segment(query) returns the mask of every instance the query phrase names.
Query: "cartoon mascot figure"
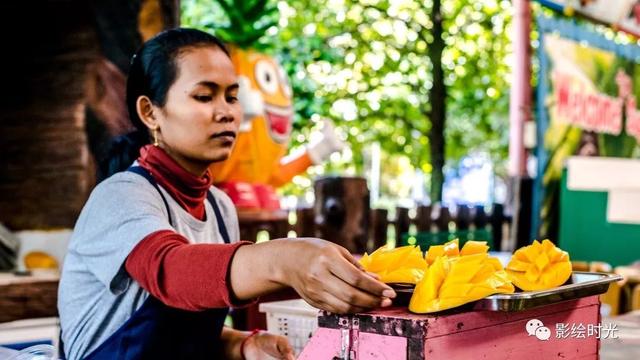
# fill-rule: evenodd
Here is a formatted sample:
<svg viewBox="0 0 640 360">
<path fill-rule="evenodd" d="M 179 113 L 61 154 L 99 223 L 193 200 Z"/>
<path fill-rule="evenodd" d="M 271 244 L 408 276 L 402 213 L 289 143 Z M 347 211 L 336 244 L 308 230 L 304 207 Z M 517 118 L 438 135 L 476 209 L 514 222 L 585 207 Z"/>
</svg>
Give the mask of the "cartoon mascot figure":
<svg viewBox="0 0 640 360">
<path fill-rule="evenodd" d="M 281 208 L 274 189 L 288 183 L 295 176 L 304 172 L 310 165 L 323 163 L 333 152 L 343 150 L 344 144 L 336 135 L 330 122 L 324 122 L 322 129 L 322 136 L 316 136 L 318 140 L 306 145 L 304 150 L 285 157 L 290 139 L 294 112 L 292 97 L 292 90 L 284 70 L 274 58 L 254 51 L 231 47 L 232 59 L 239 77 L 239 98 L 244 114 L 236 141 L 235 147 L 227 160 L 213 164 L 210 168 L 214 183 L 229 195 L 239 210 L 276 210 Z"/>
</svg>

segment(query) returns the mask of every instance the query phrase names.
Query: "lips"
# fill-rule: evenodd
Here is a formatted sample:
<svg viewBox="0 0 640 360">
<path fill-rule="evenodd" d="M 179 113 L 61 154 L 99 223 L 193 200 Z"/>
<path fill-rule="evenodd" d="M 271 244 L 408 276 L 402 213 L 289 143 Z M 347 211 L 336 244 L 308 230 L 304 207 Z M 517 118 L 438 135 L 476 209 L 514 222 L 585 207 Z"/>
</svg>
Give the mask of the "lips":
<svg viewBox="0 0 640 360">
<path fill-rule="evenodd" d="M 214 138 L 221 138 L 225 137 L 230 138 L 234 138 L 236 137 L 236 133 L 232 131 L 223 131 L 225 132 L 220 132 L 213 135 L 211 136 Z"/>
<path fill-rule="evenodd" d="M 231 131 L 224 131 L 215 134 L 211 136 L 211 138 L 222 142 L 222 144 L 226 146 L 228 145 L 232 145 L 235 140 L 236 136 L 235 132 Z"/>
</svg>

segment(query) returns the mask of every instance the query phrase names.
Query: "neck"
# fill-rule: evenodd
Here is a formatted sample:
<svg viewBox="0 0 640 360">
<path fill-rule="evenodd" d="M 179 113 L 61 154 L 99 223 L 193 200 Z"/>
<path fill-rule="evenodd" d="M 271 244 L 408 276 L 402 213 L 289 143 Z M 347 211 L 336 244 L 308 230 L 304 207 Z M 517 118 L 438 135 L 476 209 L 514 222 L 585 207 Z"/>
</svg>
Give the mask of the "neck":
<svg viewBox="0 0 640 360">
<path fill-rule="evenodd" d="M 210 164 L 211 163 L 206 162 L 196 161 L 189 159 L 166 147 L 162 146 L 160 147 L 177 163 L 183 168 L 193 175 L 198 177 L 202 177 L 206 172 Z"/>
<path fill-rule="evenodd" d="M 141 149 L 138 161 L 141 167 L 145 168 L 166 191 L 186 210 L 198 219 L 203 220 L 205 217 L 205 210 L 204 201 L 211 186 L 212 181 L 210 173 L 207 169 L 202 170 L 202 164 L 196 164 L 192 161 L 187 161 L 182 157 L 177 157 L 164 149 L 151 145 L 147 145 Z"/>
</svg>

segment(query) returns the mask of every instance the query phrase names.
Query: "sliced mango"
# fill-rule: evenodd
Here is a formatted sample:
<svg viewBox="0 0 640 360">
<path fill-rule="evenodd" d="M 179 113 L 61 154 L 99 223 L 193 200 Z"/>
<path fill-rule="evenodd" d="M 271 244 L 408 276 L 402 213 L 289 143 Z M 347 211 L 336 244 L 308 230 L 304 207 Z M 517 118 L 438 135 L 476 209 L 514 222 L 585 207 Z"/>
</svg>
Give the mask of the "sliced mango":
<svg viewBox="0 0 640 360">
<path fill-rule="evenodd" d="M 515 285 L 519 288 L 526 291 L 544 290 L 554 288 L 563 284 L 570 278 L 572 271 L 570 260 L 568 253 L 558 248 L 550 240 L 544 240 L 539 243 L 536 239 L 531 245 L 520 248 L 514 254 L 506 269 L 506 273 Z"/>
<path fill-rule="evenodd" d="M 475 254 L 480 253 L 487 253 L 489 249 L 489 247 L 486 242 L 482 241 L 467 241 L 463 247 L 460 252 L 460 255 L 463 256 Z"/>
<path fill-rule="evenodd" d="M 511 293 L 515 290 L 508 275 L 504 270 L 499 260 L 488 255 L 488 247 L 485 242 L 467 242 L 462 250 L 458 251 L 458 241 L 454 240 L 443 245 L 433 246 L 429 248 L 425 257 L 430 265 L 423 277 L 416 285 L 409 306 L 409 310 L 416 313 L 428 313 L 440 311 L 456 307 L 498 293 Z"/>
<path fill-rule="evenodd" d="M 369 255 L 365 253 L 359 262 L 366 271 L 377 274 L 384 283 L 404 283 L 415 284 L 423 277 L 424 273 L 428 266 L 419 247 L 415 246 L 406 246 L 395 248 L 390 248 L 385 246 L 378 249 Z"/>
<path fill-rule="evenodd" d="M 428 250 L 425 254 L 425 259 L 428 265 L 430 265 L 440 256 L 456 257 L 460 255 L 459 246 L 459 239 L 454 239 L 442 245 L 434 245 L 430 246 Z"/>
<path fill-rule="evenodd" d="M 431 245 L 425 255 L 425 259 L 428 264 L 429 265 L 433 264 L 436 259 L 441 256 L 445 255 L 444 245 Z"/>
<path fill-rule="evenodd" d="M 410 268 L 403 268 L 393 271 L 386 272 L 380 275 L 380 281 L 387 283 L 400 283 L 415 284 L 421 279 L 424 274 L 424 269 Z"/>
<path fill-rule="evenodd" d="M 444 251 L 445 255 L 452 257 L 453 256 L 457 256 L 460 254 L 459 251 L 459 241 L 458 239 L 454 239 L 444 244 Z"/>
</svg>

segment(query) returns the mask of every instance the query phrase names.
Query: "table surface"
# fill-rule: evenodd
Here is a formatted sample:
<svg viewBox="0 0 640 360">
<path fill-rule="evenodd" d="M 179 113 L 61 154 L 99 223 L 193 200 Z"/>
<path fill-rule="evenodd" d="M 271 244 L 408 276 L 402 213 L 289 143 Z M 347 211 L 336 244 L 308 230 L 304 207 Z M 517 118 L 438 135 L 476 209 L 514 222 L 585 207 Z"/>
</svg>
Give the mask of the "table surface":
<svg viewBox="0 0 640 360">
<path fill-rule="evenodd" d="M 616 317 L 602 317 L 602 324 L 615 324 L 617 329 L 617 339 L 609 338 L 601 340 L 600 360 L 621 360 L 640 359 L 640 310 L 636 310 Z"/>
<path fill-rule="evenodd" d="M 30 283 L 39 282 L 55 282 L 59 281 L 60 273 L 56 270 L 34 270 L 28 275 L 17 275 L 11 272 L 0 272 L 0 286 L 6 286 L 10 285 Z"/>
</svg>

